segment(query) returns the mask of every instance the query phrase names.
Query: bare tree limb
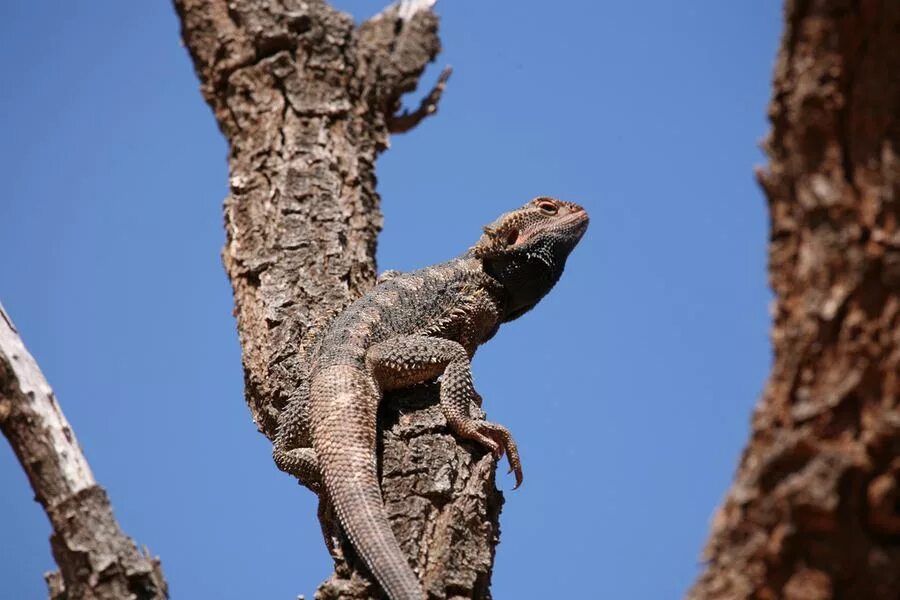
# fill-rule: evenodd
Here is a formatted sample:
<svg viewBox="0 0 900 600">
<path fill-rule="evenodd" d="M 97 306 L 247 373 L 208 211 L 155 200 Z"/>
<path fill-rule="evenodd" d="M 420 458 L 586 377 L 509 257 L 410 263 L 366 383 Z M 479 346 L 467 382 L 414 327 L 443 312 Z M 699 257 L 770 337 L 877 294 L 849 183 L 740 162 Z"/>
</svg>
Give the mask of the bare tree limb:
<svg viewBox="0 0 900 600">
<path fill-rule="evenodd" d="M 758 177 L 768 197 L 771 220 L 769 255 L 770 282 L 776 295 L 772 336 L 775 360 L 771 377 L 753 418 L 753 431 L 731 490 L 715 518 L 706 551 L 708 565 L 688 596 L 692 599 L 768 599 L 807 600 L 900 598 L 900 156 L 900 4 L 895 0 L 794 0 L 786 2 L 785 29 L 775 71 L 773 99 L 768 110 L 773 129 L 765 145 L 771 164 Z"/>
<path fill-rule="evenodd" d="M 387 147 L 390 127 L 402 95 L 415 89 L 422 72 L 440 51 L 437 16 L 431 10 L 434 0 L 408 0 L 395 4 L 356 28 L 350 17 L 317 0 L 174 0 L 182 22 L 182 36 L 195 64 L 202 91 L 230 145 L 230 194 L 225 203 L 227 242 L 222 256 L 233 287 L 243 358 L 247 404 L 260 430 L 272 440 L 278 415 L 293 397 L 305 374 L 305 357 L 322 325 L 374 284 L 376 236 L 383 223 L 375 186 L 374 159 Z M 494 486 L 494 461 L 478 448 L 457 443 L 437 409 L 434 386 L 423 386 L 386 398 L 382 419 L 382 491 L 398 540 L 415 563 L 428 591 L 436 597 L 487 598 L 502 497 Z M 381 595 L 347 546 L 332 578 L 319 590 L 318 598 L 373 598 Z"/>
<path fill-rule="evenodd" d="M 45 510 L 53 528 L 51 547 L 60 572 L 47 576 L 51 598 L 111 600 L 124 598 L 167 599 L 167 589 L 159 562 L 143 554 L 119 528 L 106 493 L 96 482 L 71 428 L 37 364 L 25 347 L 8 315 L 0 304 L 0 429 L 11 445 L 28 478 L 37 500 Z"/>
<path fill-rule="evenodd" d="M 415 111 L 407 112 L 397 115 L 392 116 L 388 123 L 389 133 L 404 133 L 414 128 L 427 117 L 432 115 L 437 112 L 439 102 L 453 69 L 449 66 L 444 69 L 435 85 L 432 89 L 422 100 L 419 106 Z"/>
</svg>

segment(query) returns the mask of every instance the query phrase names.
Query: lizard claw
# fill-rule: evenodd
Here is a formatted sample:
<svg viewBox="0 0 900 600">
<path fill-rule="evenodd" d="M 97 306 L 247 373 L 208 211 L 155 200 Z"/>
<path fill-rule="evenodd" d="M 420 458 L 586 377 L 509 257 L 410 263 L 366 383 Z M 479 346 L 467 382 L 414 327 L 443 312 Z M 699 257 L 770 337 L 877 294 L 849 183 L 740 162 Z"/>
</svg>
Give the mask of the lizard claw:
<svg viewBox="0 0 900 600">
<path fill-rule="evenodd" d="M 500 425 L 486 421 L 474 420 L 467 425 L 460 428 L 459 433 L 463 436 L 478 442 L 490 450 L 495 459 L 499 460 L 506 453 L 510 466 L 509 473 L 515 473 L 516 483 L 514 489 L 518 488 L 523 480 L 522 467 L 517 447 L 508 429 Z"/>
</svg>

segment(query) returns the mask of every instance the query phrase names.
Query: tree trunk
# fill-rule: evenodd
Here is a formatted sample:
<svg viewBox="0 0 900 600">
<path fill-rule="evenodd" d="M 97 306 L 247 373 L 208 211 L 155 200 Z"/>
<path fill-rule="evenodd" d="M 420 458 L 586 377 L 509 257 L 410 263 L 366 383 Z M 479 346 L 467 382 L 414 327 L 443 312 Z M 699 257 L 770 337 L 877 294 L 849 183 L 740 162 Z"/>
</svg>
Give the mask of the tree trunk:
<svg viewBox="0 0 900 600">
<path fill-rule="evenodd" d="M 374 252 L 381 221 L 374 169 L 375 156 L 387 147 L 389 133 L 407 131 L 435 110 L 448 72 L 415 112 L 397 115 L 401 95 L 414 89 L 424 68 L 440 52 L 436 17 L 431 10 L 432 0 L 402 1 L 356 28 L 351 18 L 319 0 L 174 0 L 182 22 L 182 35 L 194 62 L 205 97 L 230 145 L 230 194 L 224 203 L 227 240 L 222 256 L 233 287 L 244 366 L 246 399 L 259 430 L 273 440 L 277 416 L 294 396 L 305 371 L 305 356 L 321 326 L 374 284 Z M 382 492 L 399 542 L 414 560 L 425 587 L 434 597 L 487 598 L 502 495 L 495 489 L 493 459 L 468 443 L 462 448 L 448 431 L 436 402 L 435 386 L 420 387 L 387 397 L 382 417 Z M 380 593 L 348 547 L 337 561 L 335 574 L 319 591 L 319 598 L 379 598 Z"/>
<path fill-rule="evenodd" d="M 688 595 L 690 599 L 900 599 L 900 261 L 900 18 L 898 0 L 788 0 L 784 34 L 775 70 L 773 99 L 769 111 L 773 129 L 765 145 L 771 165 L 758 177 L 768 197 L 771 219 L 769 254 L 770 281 L 775 293 L 773 336 L 775 360 L 771 377 L 753 418 L 751 441 L 744 453 L 733 486 L 715 518 L 706 552 L 707 568 Z"/>
<path fill-rule="evenodd" d="M 28 478 L 37 500 L 45 510 L 52 524 L 51 548 L 60 572 L 46 575 L 52 600 L 119 600 L 130 598 L 145 600 L 164 600 L 168 595 L 159 560 L 145 556 L 119 528 L 106 493 L 96 482 L 71 428 L 37 364 L 25 347 L 9 317 L 0 304 L 0 430 L 10 443 Z"/>
</svg>

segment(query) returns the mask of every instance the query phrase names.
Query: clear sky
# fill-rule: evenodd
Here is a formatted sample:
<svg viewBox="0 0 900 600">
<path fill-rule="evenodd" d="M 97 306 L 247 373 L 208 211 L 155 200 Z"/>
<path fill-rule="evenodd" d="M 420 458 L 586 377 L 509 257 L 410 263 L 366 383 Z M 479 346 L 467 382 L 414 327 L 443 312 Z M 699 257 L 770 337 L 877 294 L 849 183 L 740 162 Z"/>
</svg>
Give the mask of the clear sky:
<svg viewBox="0 0 900 600">
<path fill-rule="evenodd" d="M 781 26 L 780 3 L 773 0 L 517 2 L 444 0 L 438 4 L 444 51 L 424 79 L 429 86 L 446 63 L 455 69 L 438 114 L 407 135 L 397 136 L 377 166 L 386 224 L 378 246 L 379 269 L 413 269 L 457 255 L 477 239 L 482 225 L 536 195 L 548 194 L 585 204 L 592 224 L 556 289 L 535 311 L 503 329 L 475 358 L 475 380 L 491 418 L 509 427 L 518 440 L 525 471 L 524 487 L 511 493 L 511 477 L 499 478 L 507 497 L 493 581 L 495 598 L 611 598 L 656 600 L 681 596 L 696 574 L 711 515 L 728 487 L 770 364 L 765 266 L 766 204 L 751 172 L 760 163 L 771 72 Z M 29 2 L 0 3 L 0 176 L 0 297 L 53 387 L 125 531 L 161 557 L 174 599 L 289 599 L 312 593 L 331 567 L 316 524 L 314 496 L 274 468 L 266 439 L 255 431 L 242 397 L 242 376 L 230 289 L 218 256 L 224 239 L 221 204 L 227 192 L 226 149 L 179 38 L 178 21 L 167 1 Z M 0 598 L 46 599 L 41 573 L 52 568 L 47 521 L 6 443 L 0 444 Z M 337 2 L 360 19 L 377 12 L 380 2 Z"/>
</svg>

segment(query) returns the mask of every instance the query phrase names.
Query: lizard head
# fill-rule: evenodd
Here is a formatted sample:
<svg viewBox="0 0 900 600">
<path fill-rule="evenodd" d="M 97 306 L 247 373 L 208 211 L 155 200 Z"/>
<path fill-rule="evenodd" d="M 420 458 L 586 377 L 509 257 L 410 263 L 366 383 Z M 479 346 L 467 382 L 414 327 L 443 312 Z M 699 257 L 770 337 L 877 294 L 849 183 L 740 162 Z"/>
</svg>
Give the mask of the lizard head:
<svg viewBox="0 0 900 600">
<path fill-rule="evenodd" d="M 519 209 L 506 213 L 484 228 L 484 234 L 470 251 L 471 255 L 481 260 L 485 271 L 503 285 L 507 296 L 503 321 L 510 321 L 530 310 L 552 288 L 562 275 L 567 257 L 586 231 L 589 220 L 587 213 L 581 206 L 547 197 L 538 197 Z"/>
</svg>

